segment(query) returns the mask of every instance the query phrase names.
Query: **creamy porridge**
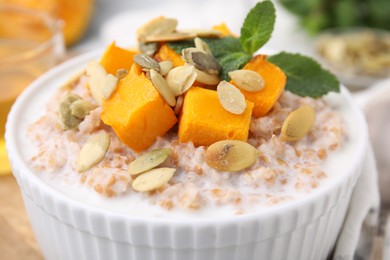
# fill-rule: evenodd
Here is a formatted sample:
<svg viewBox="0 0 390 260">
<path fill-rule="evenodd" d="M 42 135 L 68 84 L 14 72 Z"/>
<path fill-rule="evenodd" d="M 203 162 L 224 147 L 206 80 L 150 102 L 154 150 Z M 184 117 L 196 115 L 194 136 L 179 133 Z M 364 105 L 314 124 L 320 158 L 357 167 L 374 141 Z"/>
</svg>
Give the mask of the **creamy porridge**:
<svg viewBox="0 0 390 260">
<path fill-rule="evenodd" d="M 45 114 L 29 126 L 27 135 L 33 144 L 34 154 L 31 159 L 31 167 L 43 180 L 73 198 L 101 207 L 137 215 L 168 216 L 173 213 L 202 215 L 242 214 L 261 210 L 294 201 L 313 193 L 337 177 L 338 170 L 353 149 L 351 129 L 342 94 L 325 94 L 336 89 L 329 89 L 320 94 L 302 93 L 306 89 L 285 89 L 287 75 L 273 61 L 279 64 L 286 56 L 246 56 L 243 64 L 228 64 L 218 51 L 218 44 L 238 43 L 224 24 L 207 31 L 175 32 L 175 20 L 159 17 L 140 28 L 138 35 L 140 50 L 131 51 L 111 44 L 99 61 L 91 61 L 80 76 L 57 91 L 48 103 Z M 152 158 L 150 153 L 165 147 L 164 159 Z M 173 26 L 172 32 L 158 33 L 153 31 L 157 25 L 168 31 Z M 134 174 L 133 168 L 136 163 L 146 168 Z M 218 142 L 224 143 L 221 150 L 212 151 Z M 289 59 L 305 59 L 297 55 L 290 55 Z M 141 156 L 146 156 L 147 160 L 140 164 Z M 227 140 L 237 140 L 237 147 Z M 229 157 L 234 150 L 237 155 Z"/>
<path fill-rule="evenodd" d="M 198 210 L 208 206 L 217 206 L 230 205 L 237 214 L 252 210 L 259 206 L 269 206 L 283 202 L 293 200 L 310 193 L 329 178 L 330 173 L 326 171 L 327 164 L 332 163 L 333 153 L 346 145 L 347 139 L 345 124 L 340 114 L 324 101 L 300 97 L 285 91 L 267 116 L 251 120 L 248 142 L 261 152 L 258 159 L 250 168 L 235 173 L 221 172 L 208 166 L 204 161 L 205 146 L 196 147 L 191 143 L 180 143 L 177 139 L 177 133 L 173 130 L 158 139 L 148 150 L 167 146 L 173 150 L 173 155 L 163 165 L 177 169 L 175 175 L 167 185 L 151 193 L 137 194 L 131 187 L 132 179 L 127 172 L 127 165 L 139 155 L 118 140 L 114 132 L 100 120 L 101 107 L 93 110 L 79 126 L 79 131 L 73 130 L 63 131 L 58 115 L 58 105 L 60 98 L 70 91 L 78 94 L 87 99 L 92 99 L 85 87 L 85 80 L 82 79 L 73 90 L 60 90 L 48 105 L 47 113 L 29 128 L 29 137 L 33 139 L 38 151 L 31 161 L 34 170 L 55 185 L 65 185 L 62 189 L 69 189 L 74 193 L 73 185 L 84 190 L 91 189 L 102 196 L 117 197 L 121 200 L 135 196 L 147 203 L 156 204 L 168 210 L 177 208 Z M 290 143 L 281 141 L 280 130 L 285 119 L 290 112 L 303 104 L 308 104 L 316 110 L 316 120 L 312 131 L 298 142 Z M 81 174 L 77 173 L 77 157 L 88 136 L 98 131 L 106 131 L 110 134 L 111 144 L 106 157 L 95 167 Z"/>
</svg>

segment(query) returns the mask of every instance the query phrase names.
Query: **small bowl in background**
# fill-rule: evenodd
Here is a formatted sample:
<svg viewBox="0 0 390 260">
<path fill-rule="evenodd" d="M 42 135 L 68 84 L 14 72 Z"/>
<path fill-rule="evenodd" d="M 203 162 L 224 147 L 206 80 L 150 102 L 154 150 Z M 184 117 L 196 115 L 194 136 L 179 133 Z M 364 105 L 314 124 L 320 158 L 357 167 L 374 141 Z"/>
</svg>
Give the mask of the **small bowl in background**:
<svg viewBox="0 0 390 260">
<path fill-rule="evenodd" d="M 335 28 L 324 31 L 318 37 L 315 43 L 315 52 L 317 57 L 322 64 L 336 75 L 342 83 L 352 90 L 357 90 L 368 87 L 383 79 L 390 77 L 390 31 L 370 28 L 362 28 L 356 27 L 354 28 Z"/>
</svg>

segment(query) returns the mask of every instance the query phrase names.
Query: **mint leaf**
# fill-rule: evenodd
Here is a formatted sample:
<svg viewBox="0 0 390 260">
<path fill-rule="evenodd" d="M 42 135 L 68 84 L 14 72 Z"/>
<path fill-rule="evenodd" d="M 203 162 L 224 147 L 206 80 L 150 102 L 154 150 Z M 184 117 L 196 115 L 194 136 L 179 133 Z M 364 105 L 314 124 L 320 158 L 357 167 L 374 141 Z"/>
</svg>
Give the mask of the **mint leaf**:
<svg viewBox="0 0 390 260">
<path fill-rule="evenodd" d="M 233 53 L 240 52 L 245 53 L 245 52 L 240 43 L 240 40 L 231 36 L 226 36 L 228 37 L 220 38 L 202 38 L 202 40 L 206 42 L 210 48 L 214 57 L 218 59 L 226 55 L 229 55 Z"/>
<path fill-rule="evenodd" d="M 339 92 L 339 83 L 335 76 L 326 70 L 325 70 L 314 60 L 308 57 L 297 54 L 293 54 L 282 52 L 281 53 L 268 57 L 268 60 L 282 69 L 287 76 L 287 80 L 285 89 L 291 91 L 291 92 L 300 96 L 307 96 L 315 98 L 322 96 L 332 91 Z"/>
<path fill-rule="evenodd" d="M 222 70 L 220 74 L 220 77 L 224 80 L 229 81 L 230 79 L 229 75 L 228 74 L 230 71 L 237 70 L 241 68 L 248 62 L 251 60 L 252 56 L 246 53 L 238 52 L 234 53 L 230 53 L 232 54 L 222 56 L 219 60 L 220 65 L 222 66 Z"/>
<path fill-rule="evenodd" d="M 229 81 L 230 77 L 228 76 L 228 72 L 239 69 L 245 65 L 252 57 L 252 56 L 246 53 L 243 49 L 238 38 L 230 37 L 232 36 L 228 36 L 223 38 L 205 38 L 201 39 L 207 43 L 210 48 L 213 55 L 218 61 L 222 68 L 222 70 L 219 76 L 224 80 Z"/>
<path fill-rule="evenodd" d="M 274 26 L 276 18 L 274 4 L 270 1 L 264 1 L 256 4 L 255 8 L 252 8 L 246 17 L 243 25 L 241 31 L 240 41 L 243 48 L 247 53 L 252 54 L 260 48 L 270 39 Z"/>
</svg>

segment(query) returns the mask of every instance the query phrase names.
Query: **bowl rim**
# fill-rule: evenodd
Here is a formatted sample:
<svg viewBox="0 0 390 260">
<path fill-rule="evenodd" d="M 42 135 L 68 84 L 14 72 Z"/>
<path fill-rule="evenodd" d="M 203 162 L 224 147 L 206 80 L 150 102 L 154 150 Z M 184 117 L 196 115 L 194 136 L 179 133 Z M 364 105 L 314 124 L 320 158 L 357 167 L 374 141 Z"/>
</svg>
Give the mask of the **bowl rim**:
<svg viewBox="0 0 390 260">
<path fill-rule="evenodd" d="M 80 209 L 100 215 L 108 216 L 114 220 L 118 220 L 131 221 L 135 223 L 166 224 L 178 226 L 189 225 L 205 226 L 214 225 L 226 225 L 239 221 L 257 221 L 264 218 L 272 217 L 283 214 L 283 212 L 301 208 L 310 203 L 314 203 L 326 194 L 330 193 L 340 187 L 356 172 L 365 156 L 368 145 L 368 131 L 365 119 L 363 114 L 356 104 L 348 90 L 344 87 L 341 88 L 341 93 L 348 101 L 359 125 L 360 134 L 359 143 L 353 160 L 346 166 L 345 173 L 341 176 L 335 179 L 333 185 L 326 185 L 318 191 L 303 198 L 270 208 L 263 212 L 261 211 L 237 215 L 225 216 L 222 218 L 211 217 L 193 218 L 173 218 L 146 216 L 137 216 L 126 214 L 122 212 L 115 212 L 76 200 L 57 190 L 39 178 L 23 159 L 22 155 L 18 152 L 16 135 L 11 134 L 17 131 L 16 128 L 18 120 L 18 116 L 23 109 L 23 105 L 29 98 L 32 95 L 48 81 L 60 75 L 65 71 L 69 70 L 76 73 L 75 68 L 83 64 L 86 65 L 89 60 L 98 58 L 104 52 L 101 50 L 97 50 L 73 58 L 51 69 L 29 85 L 17 99 L 10 111 L 6 125 L 6 131 L 5 136 L 7 152 L 10 159 L 14 174 L 20 184 L 19 178 L 23 178 L 31 184 L 37 187 L 41 191 L 53 198 L 74 208 Z M 343 193 L 339 200 L 347 196 Z M 14 173 L 20 171 L 20 176 Z"/>
</svg>

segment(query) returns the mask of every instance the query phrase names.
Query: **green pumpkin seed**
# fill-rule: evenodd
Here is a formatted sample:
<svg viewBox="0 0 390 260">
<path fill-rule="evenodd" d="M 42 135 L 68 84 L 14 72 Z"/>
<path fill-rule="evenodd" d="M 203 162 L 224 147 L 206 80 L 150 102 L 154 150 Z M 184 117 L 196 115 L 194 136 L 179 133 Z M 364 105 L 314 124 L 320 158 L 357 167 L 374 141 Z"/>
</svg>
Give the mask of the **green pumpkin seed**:
<svg viewBox="0 0 390 260">
<path fill-rule="evenodd" d="M 202 40 L 198 37 L 197 36 L 194 40 L 195 46 L 195 48 L 208 54 L 212 55 L 211 49 L 209 47 L 207 43 Z"/>
<path fill-rule="evenodd" d="M 204 84 L 209 85 L 216 85 L 220 82 L 220 78 L 216 75 L 211 75 L 199 70 L 195 68 L 196 75 L 196 81 L 197 81 Z"/>
<path fill-rule="evenodd" d="M 283 124 L 281 132 L 281 139 L 285 141 L 296 141 L 300 139 L 310 132 L 314 124 L 315 118 L 315 114 L 316 114 L 314 109 L 307 105 L 303 105 L 289 114 Z"/>
<path fill-rule="evenodd" d="M 135 179 L 132 184 L 132 187 L 135 191 L 146 192 L 158 189 L 165 185 L 173 176 L 176 170 L 175 168 L 156 168 L 158 169 L 153 169 L 149 171 L 142 174 Z"/>
<path fill-rule="evenodd" d="M 72 114 L 71 105 L 75 102 L 82 99 L 81 97 L 75 94 L 67 94 L 67 95 L 63 97 L 60 103 L 59 108 L 59 117 L 62 124 L 64 130 L 74 129 L 77 128 L 82 121 L 82 119 L 73 115 Z"/>
<path fill-rule="evenodd" d="M 184 99 L 183 95 L 182 95 L 178 96 L 178 97 L 176 101 L 176 104 L 173 110 L 176 115 L 179 115 L 182 109 L 183 103 L 184 103 Z"/>
<path fill-rule="evenodd" d="M 178 23 L 177 19 L 168 18 L 162 17 L 157 17 L 159 18 L 152 19 L 137 30 L 137 36 L 139 41 L 144 42 L 145 38 L 145 37 L 153 35 L 161 35 L 173 33 L 176 29 Z"/>
<path fill-rule="evenodd" d="M 105 78 L 102 84 L 102 95 L 105 100 L 108 100 L 114 92 L 116 90 L 118 83 L 119 79 L 115 76 L 111 74 L 108 74 Z"/>
<path fill-rule="evenodd" d="M 176 67 L 169 71 L 168 75 L 166 77 L 166 81 L 173 92 L 175 96 L 179 96 L 185 92 L 192 86 L 195 81 L 197 74 L 196 76 L 195 68 L 191 65 L 183 65 L 185 66 L 180 66 Z"/>
<path fill-rule="evenodd" d="M 187 40 L 192 39 L 196 37 L 196 34 L 185 33 L 173 32 L 173 33 L 157 35 L 151 35 L 147 36 L 144 38 L 144 42 L 173 42 Z"/>
<path fill-rule="evenodd" d="M 176 102 L 175 96 L 169 86 L 165 79 L 157 72 L 152 69 L 148 72 L 150 72 L 150 78 L 154 86 L 161 96 L 167 103 L 170 106 L 175 106 Z"/>
<path fill-rule="evenodd" d="M 144 69 L 150 70 L 152 69 L 158 72 L 160 69 L 158 62 L 152 58 L 144 54 L 136 54 L 134 57 L 134 62 L 136 63 Z"/>
<path fill-rule="evenodd" d="M 228 74 L 234 82 L 238 87 L 249 92 L 254 92 L 259 91 L 263 89 L 265 85 L 264 79 L 261 76 L 261 75 L 254 71 L 250 70 L 236 70 L 234 71 L 230 71 Z"/>
<path fill-rule="evenodd" d="M 99 105 L 102 105 L 102 98 L 103 100 L 102 90 L 103 82 L 107 74 L 104 68 L 96 61 L 90 61 L 92 62 L 88 63 L 86 72 L 89 77 L 88 80 L 89 88 L 92 95 Z"/>
<path fill-rule="evenodd" d="M 248 167 L 255 163 L 259 155 L 259 151 L 251 145 L 245 142 L 237 140 L 224 140 L 215 143 L 209 146 L 206 151 L 205 156 L 205 161 L 209 166 L 218 170 L 223 171 L 234 172 L 243 170 Z"/>
<path fill-rule="evenodd" d="M 223 108 L 231 113 L 236 114 L 241 114 L 245 111 L 246 107 L 246 101 L 244 95 L 233 85 L 225 81 L 221 81 L 218 85 L 217 87 L 217 91 L 219 99 L 220 102 Z"/>
<path fill-rule="evenodd" d="M 80 119 L 84 119 L 86 115 L 87 115 L 93 110 L 97 107 L 96 106 L 89 102 L 83 99 L 80 99 L 75 101 L 70 105 L 71 115 L 76 117 Z"/>
<path fill-rule="evenodd" d="M 89 137 L 87 141 L 82 148 L 79 154 L 78 159 L 78 172 L 80 173 L 88 170 L 99 163 L 103 159 L 106 154 L 110 144 L 110 139 L 109 135 L 105 132 L 100 132 Z"/>
<path fill-rule="evenodd" d="M 200 49 L 194 48 L 187 48 L 182 50 L 182 57 L 183 57 L 185 61 L 194 66 L 199 70 L 211 75 L 218 75 L 222 68 L 218 62 L 212 55 L 199 50 Z"/>
<path fill-rule="evenodd" d="M 160 69 L 159 73 L 163 76 L 166 76 L 168 73 L 173 67 L 173 63 L 171 61 L 167 60 L 168 61 L 163 61 L 159 63 Z"/>
<path fill-rule="evenodd" d="M 195 34 L 197 37 L 210 38 L 217 38 L 222 36 L 222 34 L 220 31 L 211 29 L 208 30 L 204 29 L 187 29 L 183 30 L 180 30 L 180 32 L 187 33 Z"/>
<path fill-rule="evenodd" d="M 156 149 L 146 153 L 137 158 L 129 164 L 128 169 L 128 173 L 131 175 L 137 175 L 144 172 L 154 168 L 160 165 L 161 164 L 172 154 L 172 150 L 168 148 L 163 148 L 159 149 Z"/>
<path fill-rule="evenodd" d="M 156 53 L 159 47 L 159 44 L 156 42 L 150 42 L 148 43 L 142 42 L 139 44 L 139 48 L 141 52 L 142 53 L 151 57 Z"/>
</svg>

